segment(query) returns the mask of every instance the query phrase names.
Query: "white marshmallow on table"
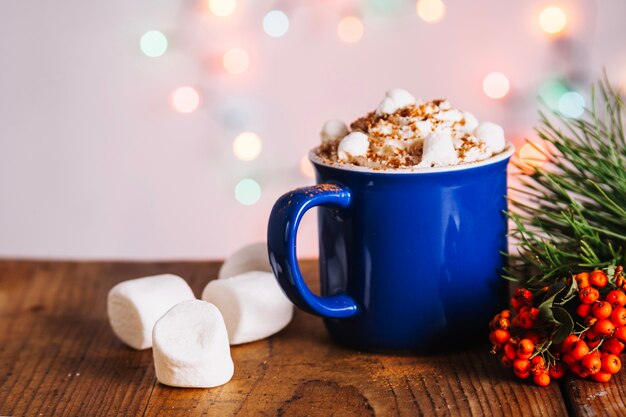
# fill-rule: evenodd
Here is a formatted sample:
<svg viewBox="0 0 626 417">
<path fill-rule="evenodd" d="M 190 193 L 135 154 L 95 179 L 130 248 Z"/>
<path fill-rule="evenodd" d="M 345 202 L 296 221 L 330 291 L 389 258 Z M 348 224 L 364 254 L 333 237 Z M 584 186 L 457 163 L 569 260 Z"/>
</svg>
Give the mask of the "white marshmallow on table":
<svg viewBox="0 0 626 417">
<path fill-rule="evenodd" d="M 471 113 L 466 111 L 463 114 L 465 122 L 461 129 L 463 132 L 470 133 L 472 132 L 478 127 L 479 123 L 475 116 Z"/>
<path fill-rule="evenodd" d="M 415 97 L 413 96 L 407 91 L 403 89 L 393 89 L 388 91 L 387 90 L 385 97 L 380 104 L 377 109 L 377 114 L 390 114 L 403 107 L 416 103 Z"/>
<path fill-rule="evenodd" d="M 441 131 L 443 132 L 434 132 L 430 134 L 425 138 L 423 148 L 422 160 L 418 165 L 418 167 L 424 167 L 439 166 L 452 165 L 458 162 L 457 153 L 454 147 L 452 138 L 448 133 Z"/>
<path fill-rule="evenodd" d="M 202 294 L 202 299 L 216 305 L 223 315 L 231 345 L 246 343 L 262 339 L 271 336 L 284 328 L 291 321 L 293 314 L 293 305 L 286 296 L 272 273 L 257 271 L 252 271 L 241 275 L 224 279 L 214 280 L 208 283 Z"/>
<path fill-rule="evenodd" d="M 327 121 L 324 125 L 320 134 L 321 139 L 322 143 L 323 143 L 343 138 L 345 136 L 350 132 L 347 126 L 343 121 L 335 119 Z"/>
<path fill-rule="evenodd" d="M 218 386 L 226 383 L 232 378 L 234 367 L 230 352 L 227 332 L 222 315 L 216 306 L 201 300 L 190 300 L 177 304 L 158 320 L 153 329 L 153 355 L 157 380 L 163 384 L 176 387 L 207 388 Z"/>
<path fill-rule="evenodd" d="M 494 153 L 498 153 L 505 149 L 506 143 L 504 132 L 503 128 L 495 123 L 487 122 L 483 122 L 478 125 L 478 127 L 473 131 L 473 135 L 480 141 L 485 143 Z"/>
<path fill-rule="evenodd" d="M 195 299 L 193 292 L 185 280 L 175 275 L 166 274 L 135 279 L 122 282 L 116 285 L 109 291 L 107 301 L 107 311 L 111 327 L 118 338 L 128 345 L 139 350 L 152 347 L 152 334 L 153 326 L 160 317 L 172 307 L 182 301 Z"/>
<path fill-rule="evenodd" d="M 266 243 L 254 243 L 245 246 L 235 252 L 226 258 L 219 271 L 218 276 L 219 279 L 235 276 L 250 271 L 259 271 L 272 272 Z"/>
<path fill-rule="evenodd" d="M 367 135 L 361 132 L 352 132 L 344 137 L 339 144 L 338 147 L 337 153 L 340 160 L 347 160 L 351 157 L 362 156 L 366 155 L 369 148 L 369 139 Z"/>
</svg>

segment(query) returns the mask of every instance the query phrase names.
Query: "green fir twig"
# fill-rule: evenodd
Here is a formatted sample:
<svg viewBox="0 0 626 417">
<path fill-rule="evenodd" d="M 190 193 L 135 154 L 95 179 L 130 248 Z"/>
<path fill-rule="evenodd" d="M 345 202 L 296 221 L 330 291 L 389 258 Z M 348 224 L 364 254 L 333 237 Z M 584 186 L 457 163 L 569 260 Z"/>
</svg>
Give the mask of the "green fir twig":
<svg viewBox="0 0 626 417">
<path fill-rule="evenodd" d="M 612 88 L 606 76 L 592 90 L 592 102 L 582 118 L 570 119 L 556 112 L 549 116 L 541 112 L 541 126 L 536 130 L 538 135 L 548 146 L 548 152 L 537 146 L 538 151 L 546 153 L 547 163 L 522 180 L 521 185 L 514 190 L 516 197 L 510 199 L 508 214 L 514 225 L 510 235 L 517 244 L 519 251 L 510 255 L 505 278 L 527 285 L 549 284 L 584 269 L 600 268 L 626 263 L 626 138 L 624 133 L 625 103 L 618 90 Z"/>
</svg>

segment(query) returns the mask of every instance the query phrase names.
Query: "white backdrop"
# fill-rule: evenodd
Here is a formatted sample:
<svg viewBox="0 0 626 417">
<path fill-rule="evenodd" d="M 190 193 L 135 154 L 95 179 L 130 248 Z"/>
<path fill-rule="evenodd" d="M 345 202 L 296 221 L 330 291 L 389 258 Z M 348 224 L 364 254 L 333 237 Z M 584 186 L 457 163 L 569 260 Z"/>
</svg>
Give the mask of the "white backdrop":
<svg viewBox="0 0 626 417">
<path fill-rule="evenodd" d="M 564 61 L 554 56 L 555 42 L 539 30 L 536 17 L 547 1 L 449 0 L 444 21 L 430 25 L 418 19 L 411 2 L 394 17 L 364 16 L 365 35 L 357 44 L 344 44 L 335 35 L 338 19 L 361 4 L 354 1 L 333 2 L 295 2 L 244 1 L 234 17 L 223 19 L 209 16 L 191 1 L 53 1 L 14 0 L 0 2 L 0 257 L 123 258 L 220 258 L 247 242 L 264 240 L 267 216 L 275 199 L 290 188 L 311 183 L 297 168 L 304 153 L 317 144 L 319 128 L 327 118 L 338 117 L 349 121 L 376 107 L 386 89 L 402 86 L 423 99 L 448 97 L 454 106 L 470 110 L 479 117 L 504 124 L 510 138 L 519 143 L 536 122 L 536 90 L 546 78 L 573 65 L 586 69 L 582 79 L 593 80 L 605 66 L 615 81 L 626 81 L 626 1 L 616 0 L 560 2 L 569 17 L 568 31 L 583 53 Z M 232 139 L 242 130 L 254 130 L 264 142 L 260 158 L 251 162 L 238 161 L 231 152 Z M 194 85 L 203 95 L 201 107 L 191 115 L 173 112 L 167 100 L 172 90 L 181 85 Z M 226 75 L 215 62 L 225 48 L 244 46 L 250 53 L 251 68 L 241 76 Z M 285 36 L 276 40 L 262 33 L 262 15 L 277 4 L 284 6 L 292 25 Z M 140 35 L 150 29 L 164 30 L 170 40 L 170 50 L 159 59 L 147 58 L 137 48 Z M 482 93 L 482 78 L 491 71 L 501 71 L 512 81 L 509 100 L 491 100 Z M 253 177 L 262 185 L 263 195 L 256 205 L 243 206 L 234 199 L 233 188 L 242 177 Z M 313 215 L 303 225 L 299 247 L 300 255 L 315 256 L 317 243 Z"/>
</svg>

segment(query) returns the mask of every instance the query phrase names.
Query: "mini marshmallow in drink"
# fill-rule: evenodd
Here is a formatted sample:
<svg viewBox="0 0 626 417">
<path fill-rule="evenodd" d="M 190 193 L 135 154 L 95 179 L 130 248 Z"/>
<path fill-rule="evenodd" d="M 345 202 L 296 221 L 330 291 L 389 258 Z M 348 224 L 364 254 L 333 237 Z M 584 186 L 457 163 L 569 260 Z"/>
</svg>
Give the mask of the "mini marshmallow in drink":
<svg viewBox="0 0 626 417">
<path fill-rule="evenodd" d="M 422 160 L 418 166 L 423 167 L 454 165 L 457 161 L 457 154 L 451 136 L 445 132 L 433 132 L 426 137 L 424 141 Z"/>
<path fill-rule="evenodd" d="M 506 147 L 506 142 L 504 134 L 502 127 L 494 123 L 488 122 L 482 122 L 476 128 L 473 133 L 476 138 L 480 141 L 486 144 L 494 153 L 498 153 L 502 151 Z"/>
<path fill-rule="evenodd" d="M 327 121 L 324 125 L 320 134 L 321 139 L 323 143 L 340 139 L 346 136 L 349 132 L 348 126 L 344 122 L 336 119 L 332 119 Z"/>
<path fill-rule="evenodd" d="M 337 153 L 340 160 L 347 160 L 355 157 L 368 155 L 367 154 L 369 147 L 369 137 L 361 132 L 352 132 L 343 138 L 339 144 Z"/>
<path fill-rule="evenodd" d="M 411 104 L 415 104 L 415 98 L 407 91 L 403 89 L 394 89 L 387 91 L 385 97 L 380 104 L 377 110 L 377 114 L 390 114 L 401 108 L 405 107 Z"/>
</svg>

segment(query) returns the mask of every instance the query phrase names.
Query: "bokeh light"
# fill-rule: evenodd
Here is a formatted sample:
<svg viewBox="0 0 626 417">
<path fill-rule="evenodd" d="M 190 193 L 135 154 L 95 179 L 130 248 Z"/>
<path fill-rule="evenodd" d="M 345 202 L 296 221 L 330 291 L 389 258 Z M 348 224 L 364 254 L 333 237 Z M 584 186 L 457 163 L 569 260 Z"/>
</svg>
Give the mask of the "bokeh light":
<svg viewBox="0 0 626 417">
<path fill-rule="evenodd" d="M 565 13 L 561 8 L 555 6 L 551 6 L 542 10 L 539 16 L 539 23 L 542 30 L 549 34 L 557 34 L 563 31 L 567 23 L 567 17 Z"/>
<path fill-rule="evenodd" d="M 402 10 L 405 5 L 405 0 L 366 0 L 365 5 L 369 11 L 377 15 L 390 16 L 394 15 L 402 11 Z"/>
<path fill-rule="evenodd" d="M 237 5 L 236 0 L 208 0 L 208 6 L 211 12 L 215 15 L 221 17 L 226 17 L 231 15 L 235 12 Z"/>
<path fill-rule="evenodd" d="M 288 31 L 289 27 L 289 18 L 283 11 L 279 10 L 272 10 L 266 14 L 263 20 L 263 27 L 264 31 L 268 36 L 275 37 L 282 37 Z"/>
<path fill-rule="evenodd" d="M 569 91 L 568 87 L 561 81 L 557 80 L 549 80 L 541 85 L 538 92 L 539 97 L 542 102 L 549 108 L 553 110 L 558 110 L 560 98 Z"/>
<path fill-rule="evenodd" d="M 519 153 L 519 158 L 522 164 L 535 168 L 543 165 L 547 159 L 546 155 L 544 153 L 541 149 L 541 147 L 537 144 L 526 143 L 520 148 Z"/>
<path fill-rule="evenodd" d="M 492 72 L 485 77 L 483 81 L 483 90 L 486 95 L 491 98 L 495 99 L 499 99 L 503 97 L 508 93 L 510 85 L 508 78 L 504 74 L 497 72 Z"/>
<path fill-rule="evenodd" d="M 251 161 L 255 159 L 260 155 L 262 148 L 262 141 L 254 132 L 243 132 L 236 137 L 233 143 L 233 154 L 239 159 L 243 161 Z"/>
<path fill-rule="evenodd" d="M 561 96 L 558 102 L 558 108 L 560 113 L 569 118 L 577 118 L 581 116 L 584 112 L 586 103 L 584 98 L 577 92 L 571 91 L 566 93 Z"/>
<path fill-rule="evenodd" d="M 261 196 L 262 191 L 260 185 L 256 181 L 252 179 L 246 178 L 239 181 L 235 187 L 235 197 L 238 202 L 243 205 L 253 205 L 258 202 Z"/>
<path fill-rule="evenodd" d="M 190 113 L 196 110 L 200 103 L 200 96 L 198 92 L 192 87 L 186 86 L 177 88 L 172 94 L 171 101 L 172 105 L 175 110 L 181 113 Z"/>
<path fill-rule="evenodd" d="M 337 34 L 341 40 L 347 43 L 354 43 L 359 41 L 362 37 L 364 32 L 364 28 L 363 24 L 359 18 L 352 16 L 347 16 L 340 21 L 337 28 Z"/>
<path fill-rule="evenodd" d="M 418 0 L 416 5 L 417 13 L 420 18 L 426 22 L 431 23 L 436 23 L 442 20 L 445 14 L 445 7 L 444 3 L 440 0 Z"/>
<path fill-rule="evenodd" d="M 231 74 L 236 75 L 242 74 L 248 69 L 250 62 L 248 54 L 246 51 L 240 48 L 232 48 L 227 51 L 223 56 L 223 65 L 226 71 Z"/>
<path fill-rule="evenodd" d="M 168 46 L 168 42 L 166 36 L 162 32 L 155 30 L 150 30 L 143 34 L 140 40 L 140 49 L 146 56 L 151 57 L 159 57 L 163 55 L 166 51 Z"/>
<path fill-rule="evenodd" d="M 313 165 L 309 159 L 307 155 L 304 155 L 300 162 L 300 170 L 302 174 L 306 177 L 311 179 L 315 178 L 315 173 Z"/>
</svg>

